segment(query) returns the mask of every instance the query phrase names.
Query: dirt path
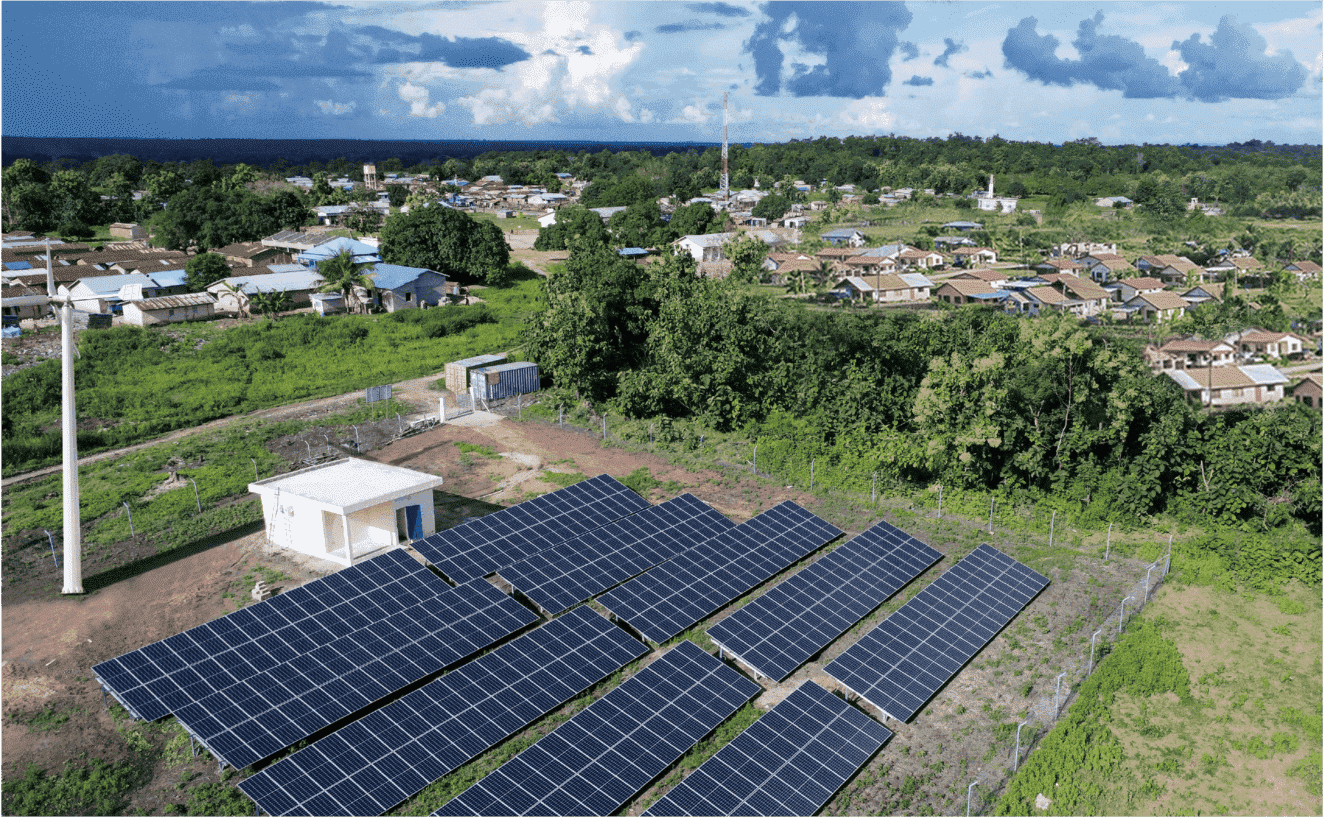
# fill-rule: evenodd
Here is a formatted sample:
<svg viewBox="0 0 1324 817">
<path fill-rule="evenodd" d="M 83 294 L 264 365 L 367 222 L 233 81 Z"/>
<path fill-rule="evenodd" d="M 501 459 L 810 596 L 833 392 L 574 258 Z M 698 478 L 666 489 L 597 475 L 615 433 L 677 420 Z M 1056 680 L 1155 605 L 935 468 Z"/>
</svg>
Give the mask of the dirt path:
<svg viewBox="0 0 1324 817">
<path fill-rule="evenodd" d="M 79 465 L 83 466 L 117 457 L 163 443 L 179 440 L 197 433 L 224 428 L 236 422 L 260 419 L 280 420 L 311 417 L 335 412 L 351 406 L 364 395 L 363 389 L 348 393 L 259 410 L 216 420 L 197 426 L 179 430 L 144 442 L 79 458 Z M 437 411 L 439 397 L 450 392 L 440 392 L 429 389 L 429 384 L 445 375 L 441 372 L 394 384 L 392 397 L 413 405 L 416 410 L 408 419 L 415 419 Z M 5 487 L 37 479 L 59 472 L 63 466 L 55 465 L 4 478 L 0 486 Z"/>
</svg>

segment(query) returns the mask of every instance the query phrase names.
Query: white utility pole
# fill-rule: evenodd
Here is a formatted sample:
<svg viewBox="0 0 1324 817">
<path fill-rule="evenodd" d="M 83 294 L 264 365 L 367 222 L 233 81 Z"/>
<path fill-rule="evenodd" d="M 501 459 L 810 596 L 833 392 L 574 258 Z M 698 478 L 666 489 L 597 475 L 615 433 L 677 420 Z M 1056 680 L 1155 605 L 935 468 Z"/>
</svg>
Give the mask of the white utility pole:
<svg viewBox="0 0 1324 817">
<path fill-rule="evenodd" d="M 62 430 L 63 452 L 63 527 L 64 553 L 63 594 L 82 594 L 80 496 L 78 474 L 77 424 L 75 406 L 74 376 L 73 305 L 71 296 L 59 296 L 56 290 L 53 274 L 53 262 L 48 238 L 46 246 L 48 296 L 60 319 L 62 348 Z M 55 306 L 62 299 L 62 304 Z"/>
</svg>

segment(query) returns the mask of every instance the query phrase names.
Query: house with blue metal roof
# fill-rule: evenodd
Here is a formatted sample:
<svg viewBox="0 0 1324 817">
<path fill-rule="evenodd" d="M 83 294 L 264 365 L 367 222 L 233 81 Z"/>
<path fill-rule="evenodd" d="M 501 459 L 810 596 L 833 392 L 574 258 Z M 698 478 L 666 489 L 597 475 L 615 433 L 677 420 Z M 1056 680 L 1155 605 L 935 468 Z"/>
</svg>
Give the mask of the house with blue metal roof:
<svg viewBox="0 0 1324 817">
<path fill-rule="evenodd" d="M 355 263 L 379 263 L 381 258 L 377 248 L 362 242 L 342 236 L 340 236 L 301 252 L 296 256 L 296 260 L 312 269 L 316 269 L 318 263 L 329 259 L 343 252 L 349 252 Z"/>
<path fill-rule="evenodd" d="M 447 290 L 447 280 L 444 274 L 428 269 L 381 263 L 364 269 L 364 274 L 374 281 L 374 290 L 370 292 L 360 289 L 356 294 L 360 302 L 382 307 L 388 312 L 406 309 L 434 307 L 444 303 Z M 315 309 L 323 315 L 343 310 L 345 306 L 343 296 L 340 292 L 312 293 L 310 299 Z"/>
<path fill-rule="evenodd" d="M 860 230 L 851 228 L 844 228 L 823 232 L 820 237 L 825 243 L 835 246 L 846 245 L 854 247 L 862 247 L 867 239 Z"/>
<path fill-rule="evenodd" d="M 230 277 L 212 284 L 206 288 L 216 299 L 216 312 L 241 312 L 251 296 L 259 292 L 287 292 L 296 307 L 310 303 L 312 293 L 322 284 L 324 279 L 316 271 L 303 268 L 296 272 L 274 273 Z"/>
<path fill-rule="evenodd" d="M 81 278 L 70 284 L 59 285 L 59 294 L 70 297 L 76 310 L 97 313 L 118 312 L 125 301 L 154 297 L 161 293 L 161 288 L 153 278 L 141 273 L 133 273 Z"/>
</svg>

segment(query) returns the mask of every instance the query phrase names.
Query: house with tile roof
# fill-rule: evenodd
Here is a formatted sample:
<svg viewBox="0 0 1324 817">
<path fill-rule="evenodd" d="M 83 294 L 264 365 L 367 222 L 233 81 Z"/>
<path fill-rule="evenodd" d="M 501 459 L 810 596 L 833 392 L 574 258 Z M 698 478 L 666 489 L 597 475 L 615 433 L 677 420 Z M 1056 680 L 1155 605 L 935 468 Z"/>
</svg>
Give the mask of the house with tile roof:
<svg viewBox="0 0 1324 817">
<path fill-rule="evenodd" d="M 980 265 L 988 265 L 997 262 L 997 254 L 991 247 L 961 246 L 952 251 L 954 265 L 960 267 L 970 267 Z"/>
<path fill-rule="evenodd" d="M 907 274 L 884 274 L 868 276 L 847 276 L 841 279 L 833 290 L 839 297 L 860 298 L 869 300 L 876 303 L 892 303 L 928 301 L 933 283 L 923 275 L 915 273 Z"/>
<path fill-rule="evenodd" d="M 1248 365 L 1182 370 L 1166 370 L 1162 372 L 1181 388 L 1190 402 L 1200 406 L 1218 409 L 1250 404 L 1266 404 L 1284 399 L 1286 385 L 1290 380 L 1271 365 Z"/>
<path fill-rule="evenodd" d="M 993 287 L 985 281 L 974 279 L 961 279 L 953 278 L 944 282 L 933 291 L 934 300 L 953 305 L 971 304 L 998 305 L 1007 297 L 1007 292 Z"/>
<path fill-rule="evenodd" d="M 1312 372 L 1304 375 L 1303 380 L 1290 389 L 1292 399 L 1304 405 L 1317 411 L 1324 410 L 1324 376 L 1319 372 Z"/>
<path fill-rule="evenodd" d="M 1114 294 L 1114 298 L 1121 302 L 1129 301 L 1137 295 L 1142 294 L 1161 291 L 1167 287 L 1161 280 L 1146 277 L 1134 277 L 1120 280 Z"/>
<path fill-rule="evenodd" d="M 1302 282 L 1309 280 L 1315 280 L 1321 277 L 1321 266 L 1315 262 L 1307 260 L 1303 261 L 1290 262 L 1284 265 L 1284 270 L 1291 272 Z"/>
<path fill-rule="evenodd" d="M 1055 282 L 1051 286 L 1060 292 L 1081 303 L 1080 311 L 1076 313 L 1086 317 L 1099 315 L 1106 311 L 1111 300 L 1110 293 L 1091 280 L 1074 276 L 1063 275 Z"/>
<path fill-rule="evenodd" d="M 947 280 L 980 280 L 995 288 L 1000 288 L 1009 282 L 1009 277 L 1004 271 L 991 269 L 974 269 L 961 272 Z"/>
<path fill-rule="evenodd" d="M 1165 370 L 1181 370 L 1212 367 L 1229 366 L 1235 363 L 1236 347 L 1225 341 L 1208 341 L 1191 338 L 1172 340 L 1160 346 L 1146 345 L 1144 352 L 1144 356 L 1151 369 L 1156 373 Z"/>
<path fill-rule="evenodd" d="M 1142 321 L 1159 323 L 1174 320 L 1183 316 L 1188 303 L 1175 293 L 1166 290 L 1139 294 L 1125 301 L 1121 308 L 1134 319 L 1138 316 Z"/>
<path fill-rule="evenodd" d="M 1191 288 L 1180 295 L 1192 306 L 1212 301 L 1223 301 L 1225 290 L 1225 283 L 1204 283 Z"/>
<path fill-rule="evenodd" d="M 1274 359 L 1297 357 L 1303 352 L 1303 339 L 1293 333 L 1273 332 L 1255 330 L 1243 334 L 1239 341 L 1240 351 L 1244 354 L 1259 358 Z"/>
</svg>

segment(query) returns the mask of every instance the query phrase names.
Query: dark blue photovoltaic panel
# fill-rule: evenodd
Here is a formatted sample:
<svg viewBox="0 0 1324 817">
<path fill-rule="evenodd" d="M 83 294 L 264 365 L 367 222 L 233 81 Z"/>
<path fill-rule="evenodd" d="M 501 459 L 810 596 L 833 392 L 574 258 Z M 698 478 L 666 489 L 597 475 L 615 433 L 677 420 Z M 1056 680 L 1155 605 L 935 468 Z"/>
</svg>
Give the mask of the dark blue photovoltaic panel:
<svg viewBox="0 0 1324 817">
<path fill-rule="evenodd" d="M 762 689 L 689 641 L 682 641 L 651 664 L 433 813 L 439 815 L 537 814 L 542 815 L 610 815 Z"/>
<path fill-rule="evenodd" d="M 239 783 L 239 787 L 268 815 L 382 814 L 430 784 L 647 652 L 647 648 L 590 608 L 581 607 L 453 671 Z"/>
<path fill-rule="evenodd" d="M 648 815 L 814 815 L 826 802 L 893 735 L 890 730 L 809 680 L 686 777 L 644 813 Z"/>
<path fill-rule="evenodd" d="M 415 605 L 270 670 L 176 710 L 177 719 L 223 762 L 241 768 L 276 753 L 322 728 L 371 705 L 394 692 L 484 648 L 538 619 L 534 613 L 481 578 Z"/>
<path fill-rule="evenodd" d="M 908 722 L 916 712 L 1047 585 L 1050 580 L 984 543 L 960 561 L 828 665 L 825 671 L 893 718 Z"/>
<path fill-rule="evenodd" d="M 776 586 L 710 628 L 707 635 L 763 675 L 780 682 L 906 584 L 939 560 L 942 554 L 886 522 L 882 521 Z"/>
<path fill-rule="evenodd" d="M 418 540 L 410 544 L 451 580 L 462 582 L 481 577 L 594 529 L 650 507 L 639 495 L 610 476 L 603 474 Z"/>
<path fill-rule="evenodd" d="M 690 494 L 687 493 L 549 549 L 499 571 L 500 575 L 549 614 L 555 615 L 671 558 L 677 554 L 736 527 L 730 520 Z"/>
<path fill-rule="evenodd" d="M 136 716 L 151 721 L 240 681 L 245 680 L 416 603 L 450 590 L 451 586 L 427 570 L 403 550 L 390 551 L 189 630 L 92 667 L 102 684 Z"/>
<path fill-rule="evenodd" d="M 734 528 L 680 554 L 673 559 L 602 596 L 599 602 L 655 643 L 663 643 L 841 534 L 840 530 L 789 500 Z"/>
</svg>

